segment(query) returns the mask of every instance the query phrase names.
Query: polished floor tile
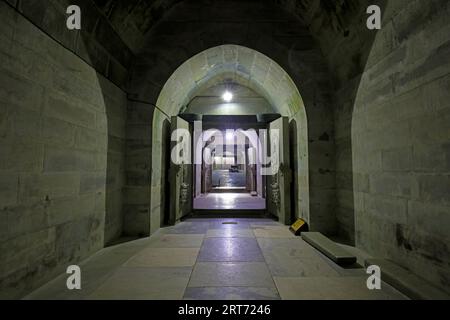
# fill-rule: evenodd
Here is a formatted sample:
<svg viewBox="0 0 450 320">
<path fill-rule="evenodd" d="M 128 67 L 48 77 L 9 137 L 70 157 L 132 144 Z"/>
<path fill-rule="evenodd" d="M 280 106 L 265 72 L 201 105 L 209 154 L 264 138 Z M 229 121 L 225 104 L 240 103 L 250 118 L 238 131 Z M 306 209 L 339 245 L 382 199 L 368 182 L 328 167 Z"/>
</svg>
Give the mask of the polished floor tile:
<svg viewBox="0 0 450 320">
<path fill-rule="evenodd" d="M 262 287 L 274 287 L 275 285 L 266 264 L 263 262 L 199 262 L 195 265 L 188 287 L 210 287 L 233 286 Z"/>
<path fill-rule="evenodd" d="M 320 257 L 311 257 L 305 258 L 286 255 L 282 253 L 277 253 L 275 252 L 269 255 L 265 254 L 265 259 L 273 276 L 292 277 L 313 277 L 317 276 L 328 277 L 335 277 L 339 275 L 339 273 Z"/>
<path fill-rule="evenodd" d="M 258 243 L 260 247 L 264 253 L 270 254 L 274 252 L 282 252 L 289 256 L 304 257 L 313 257 L 318 256 L 319 252 L 299 237 L 288 237 L 284 238 L 257 238 Z"/>
<path fill-rule="evenodd" d="M 200 248 L 201 245 L 204 238 L 204 234 L 163 234 L 155 237 L 154 241 L 149 243 L 148 247 L 159 248 Z"/>
<path fill-rule="evenodd" d="M 393 299 L 398 300 L 404 300 L 406 297 L 388 285 L 383 283 L 381 290 L 369 290 L 366 285 L 367 277 L 309 277 L 305 278 L 291 277 L 273 277 L 282 299 L 289 300 L 389 300 Z"/>
<path fill-rule="evenodd" d="M 293 233 L 289 231 L 289 227 L 287 226 L 283 226 L 277 225 L 279 226 L 267 225 L 253 225 L 252 227 L 254 233 L 256 237 L 267 238 L 295 238 L 295 237 Z"/>
<path fill-rule="evenodd" d="M 284 238 L 280 239 L 262 238 L 258 238 L 258 243 L 261 248 L 265 259 L 273 276 L 294 277 L 307 277 L 322 276 L 327 277 L 339 275 L 338 271 L 332 267 L 328 259 L 305 242 L 299 238 Z"/>
<path fill-rule="evenodd" d="M 160 232 L 162 234 L 206 234 L 206 233 L 209 228 L 209 223 L 207 222 L 181 222 L 175 226 L 162 228 Z"/>
<path fill-rule="evenodd" d="M 205 261 L 218 262 L 222 261 L 227 262 L 237 262 L 264 261 L 264 258 L 257 242 L 255 238 L 206 238 L 204 241 L 198 257 L 198 261 L 207 262 Z"/>
<path fill-rule="evenodd" d="M 193 266 L 197 258 L 199 250 L 198 248 L 148 248 L 143 250 L 137 254 L 125 263 L 124 266 L 129 267 L 180 267 Z"/>
<path fill-rule="evenodd" d="M 91 294 L 87 299 L 101 299 L 114 300 L 118 299 L 131 300 L 139 300 L 143 299 L 150 300 L 182 299 L 187 284 L 192 270 L 191 268 L 130 268 L 122 267 L 111 277 Z"/>
<path fill-rule="evenodd" d="M 278 292 L 275 288 L 251 287 L 206 287 L 200 288 L 188 287 L 185 292 L 184 299 L 191 300 L 279 300 L 280 298 Z"/>
<path fill-rule="evenodd" d="M 194 199 L 194 209 L 205 210 L 222 210 L 226 209 L 241 210 L 264 210 L 266 205 L 266 199 L 259 197 L 253 197 L 248 193 L 211 193 L 204 195 L 202 195 Z"/>
<path fill-rule="evenodd" d="M 249 229 L 234 228 L 230 227 L 232 228 L 209 229 L 207 233 L 206 234 L 206 238 L 217 237 L 235 238 L 246 237 L 254 238 L 255 237 L 253 232 Z"/>
<path fill-rule="evenodd" d="M 248 221 L 250 227 L 253 228 L 257 228 L 265 226 L 282 226 L 279 222 L 272 220 L 263 219 L 257 220 L 256 219 L 254 220 Z"/>
<path fill-rule="evenodd" d="M 250 223 L 246 221 L 234 219 L 218 219 L 216 220 L 212 221 L 211 220 L 209 229 L 250 229 Z"/>
</svg>

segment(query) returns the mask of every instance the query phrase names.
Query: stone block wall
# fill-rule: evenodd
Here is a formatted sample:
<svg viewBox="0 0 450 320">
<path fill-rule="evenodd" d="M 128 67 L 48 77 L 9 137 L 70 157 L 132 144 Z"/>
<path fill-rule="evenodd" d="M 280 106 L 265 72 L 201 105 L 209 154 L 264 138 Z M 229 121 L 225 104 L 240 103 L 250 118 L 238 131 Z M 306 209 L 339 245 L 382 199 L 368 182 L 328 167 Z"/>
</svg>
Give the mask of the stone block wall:
<svg viewBox="0 0 450 320">
<path fill-rule="evenodd" d="M 151 208 L 150 201 L 151 190 L 150 189 L 152 171 L 158 168 L 152 168 L 151 162 L 152 130 L 154 107 L 149 104 L 133 101 L 129 101 L 128 105 L 127 132 L 126 155 L 126 185 L 124 195 L 124 234 L 128 236 L 146 236 L 150 235 L 150 212 Z M 159 222 L 152 228 L 159 228 Z"/>
<path fill-rule="evenodd" d="M 90 65 L 98 72 L 120 87 L 125 88 L 128 78 L 128 70 L 132 62 L 133 56 L 132 52 L 112 27 L 109 21 L 98 9 L 94 1 L 88 0 L 46 0 L 45 4 L 39 0 L 33 0 L 15 1 L 9 0 L 8 3 L 40 29 L 67 49 L 71 51 Z M 81 30 L 73 30 L 69 31 L 66 27 L 66 20 L 68 16 L 66 10 L 69 5 L 78 5 L 81 10 Z"/>
<path fill-rule="evenodd" d="M 333 76 L 334 92 L 334 119 L 336 146 L 336 214 L 339 235 L 374 255 L 391 259 L 442 288 L 449 289 L 449 239 L 447 230 L 450 226 L 448 195 L 449 185 L 449 169 L 448 146 L 450 127 L 448 103 L 449 81 L 449 2 L 444 0 L 388 1 L 357 1 L 347 0 L 330 7 L 328 19 L 316 19 L 315 11 L 321 10 L 320 6 L 309 6 L 309 14 L 303 14 L 321 46 Z M 382 8 L 383 22 L 381 31 L 371 31 L 366 28 L 365 20 L 368 16 L 364 10 L 371 4 L 377 4 Z"/>
<path fill-rule="evenodd" d="M 337 231 L 340 237 L 366 250 L 371 254 L 393 260 L 442 288 L 449 289 L 450 240 L 447 231 L 450 227 L 449 192 L 449 164 L 448 147 L 450 127 L 449 114 L 449 52 L 450 28 L 448 23 L 449 2 L 445 0 L 396 0 L 388 1 L 346 0 L 327 3 L 316 0 L 295 1 L 291 0 L 278 0 L 304 20 L 321 48 L 331 73 L 334 89 L 333 103 L 336 152 L 336 207 Z M 366 29 L 366 8 L 373 4 L 380 5 L 383 17 L 382 28 L 379 32 Z"/>
<path fill-rule="evenodd" d="M 71 264 L 79 262 L 104 246 L 104 241 L 117 234 L 121 227 L 117 212 L 105 218 L 105 202 L 111 192 L 116 192 L 119 199 L 123 173 L 123 144 L 125 120 L 121 118 L 126 108 L 126 96 L 124 92 L 97 73 L 93 68 L 35 26 L 5 2 L 0 2 L 0 260 L 0 276 L 1 298 L 18 298 L 62 272 Z M 107 154 L 114 156 L 112 161 L 107 161 Z"/>
<path fill-rule="evenodd" d="M 357 90 L 352 120 L 353 176 L 355 212 L 356 244 L 375 255 L 389 258 L 445 290 L 450 291 L 450 169 L 450 27 L 448 20 L 450 13 L 450 3 L 446 1 L 388 1 L 384 12 L 383 27 L 375 37 L 366 66 Z"/>
</svg>

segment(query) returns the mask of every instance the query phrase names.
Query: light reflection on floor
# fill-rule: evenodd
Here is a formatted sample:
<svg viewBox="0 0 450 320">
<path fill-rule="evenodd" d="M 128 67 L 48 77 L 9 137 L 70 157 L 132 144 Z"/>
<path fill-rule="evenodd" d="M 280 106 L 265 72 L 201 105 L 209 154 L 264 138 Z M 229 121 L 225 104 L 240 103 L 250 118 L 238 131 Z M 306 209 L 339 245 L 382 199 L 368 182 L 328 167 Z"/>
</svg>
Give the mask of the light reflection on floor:
<svg viewBox="0 0 450 320">
<path fill-rule="evenodd" d="M 245 172 L 241 171 L 237 172 L 231 172 L 228 170 L 213 170 L 212 175 L 212 183 L 213 187 L 245 187 L 246 183 L 246 177 Z"/>
<path fill-rule="evenodd" d="M 194 209 L 198 209 L 202 210 L 206 209 L 215 210 L 224 210 L 228 209 L 239 210 L 261 210 L 265 209 L 265 199 L 260 197 L 254 197 L 247 193 L 209 193 L 211 194 L 202 195 L 194 199 Z"/>
</svg>

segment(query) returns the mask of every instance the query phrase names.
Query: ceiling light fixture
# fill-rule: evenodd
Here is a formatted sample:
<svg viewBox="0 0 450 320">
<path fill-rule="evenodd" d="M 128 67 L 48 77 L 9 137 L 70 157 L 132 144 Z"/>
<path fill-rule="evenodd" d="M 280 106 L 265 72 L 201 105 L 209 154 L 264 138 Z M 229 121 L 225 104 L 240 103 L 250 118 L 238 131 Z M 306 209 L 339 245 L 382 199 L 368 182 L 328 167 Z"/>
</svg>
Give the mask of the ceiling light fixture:
<svg viewBox="0 0 450 320">
<path fill-rule="evenodd" d="M 223 96 L 222 97 L 224 101 L 228 103 L 229 102 L 231 102 L 233 98 L 233 94 L 231 92 L 227 91 L 223 94 Z"/>
</svg>

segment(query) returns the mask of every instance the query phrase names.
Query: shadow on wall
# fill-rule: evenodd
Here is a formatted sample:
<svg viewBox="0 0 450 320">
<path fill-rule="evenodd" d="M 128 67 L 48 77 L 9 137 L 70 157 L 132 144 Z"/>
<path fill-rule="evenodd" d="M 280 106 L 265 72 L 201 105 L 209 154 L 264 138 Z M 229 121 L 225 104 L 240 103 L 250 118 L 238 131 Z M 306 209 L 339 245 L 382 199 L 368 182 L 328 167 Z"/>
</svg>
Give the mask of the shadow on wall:
<svg viewBox="0 0 450 320">
<path fill-rule="evenodd" d="M 355 227 L 354 182 L 358 173 L 354 173 L 353 158 L 352 119 L 358 92 L 361 82 L 363 73 L 366 67 L 378 31 L 367 29 L 365 17 L 369 17 L 365 11 L 368 6 L 374 4 L 378 5 L 384 14 L 386 7 L 386 1 L 363 1 L 358 3 L 348 0 L 336 2 L 320 2 L 328 16 L 328 25 L 322 28 L 324 34 L 331 33 L 335 38 L 328 43 L 329 49 L 322 45 L 322 49 L 325 53 L 333 79 L 334 89 L 334 112 L 336 153 L 335 157 L 336 173 L 336 202 L 337 238 L 342 242 L 351 245 L 355 245 Z M 318 139 L 329 139 L 325 134 Z M 317 36 L 322 34 L 318 31 Z"/>
<path fill-rule="evenodd" d="M 162 208 L 162 212 L 160 215 L 160 227 L 169 225 L 170 211 L 170 183 L 168 183 L 170 180 L 170 162 L 171 148 L 170 123 L 166 118 L 162 125 L 162 146 L 161 169 L 161 185 L 164 189 L 161 193 L 161 198 L 160 203 Z"/>
<path fill-rule="evenodd" d="M 126 71 L 123 66 L 131 63 L 131 54 L 124 49 L 124 53 L 120 53 L 117 61 L 111 48 L 101 47 L 106 43 L 122 43 L 117 35 L 111 30 L 106 29 L 102 35 L 103 39 L 94 39 L 96 29 L 82 28 L 78 42 L 78 55 L 96 70 L 98 79 L 97 80 L 104 104 L 105 119 L 102 119 L 102 115 L 97 115 L 96 122 L 107 133 L 107 147 L 106 154 L 99 155 L 97 161 L 106 161 L 106 175 L 103 179 L 96 181 L 97 186 L 105 186 L 105 194 L 101 205 L 105 207 L 104 236 L 104 245 L 107 246 L 115 243 L 123 234 L 124 217 L 123 212 L 125 204 L 123 199 L 127 193 L 126 186 L 127 178 L 125 165 L 126 157 L 126 145 L 127 113 L 128 103 L 126 93 L 123 88 L 126 80 Z M 85 12 L 89 9 L 81 7 Z M 86 17 L 83 23 L 87 24 Z"/>
<path fill-rule="evenodd" d="M 291 169 L 291 194 L 290 198 L 291 202 L 291 221 L 297 220 L 296 213 L 298 213 L 299 217 L 305 219 L 299 209 L 298 199 L 297 195 L 299 194 L 298 188 L 299 180 L 298 176 L 299 172 L 299 166 L 297 157 L 298 157 L 297 121 L 294 119 L 292 119 L 289 124 L 289 140 L 290 144 L 289 146 L 289 150 Z"/>
</svg>

